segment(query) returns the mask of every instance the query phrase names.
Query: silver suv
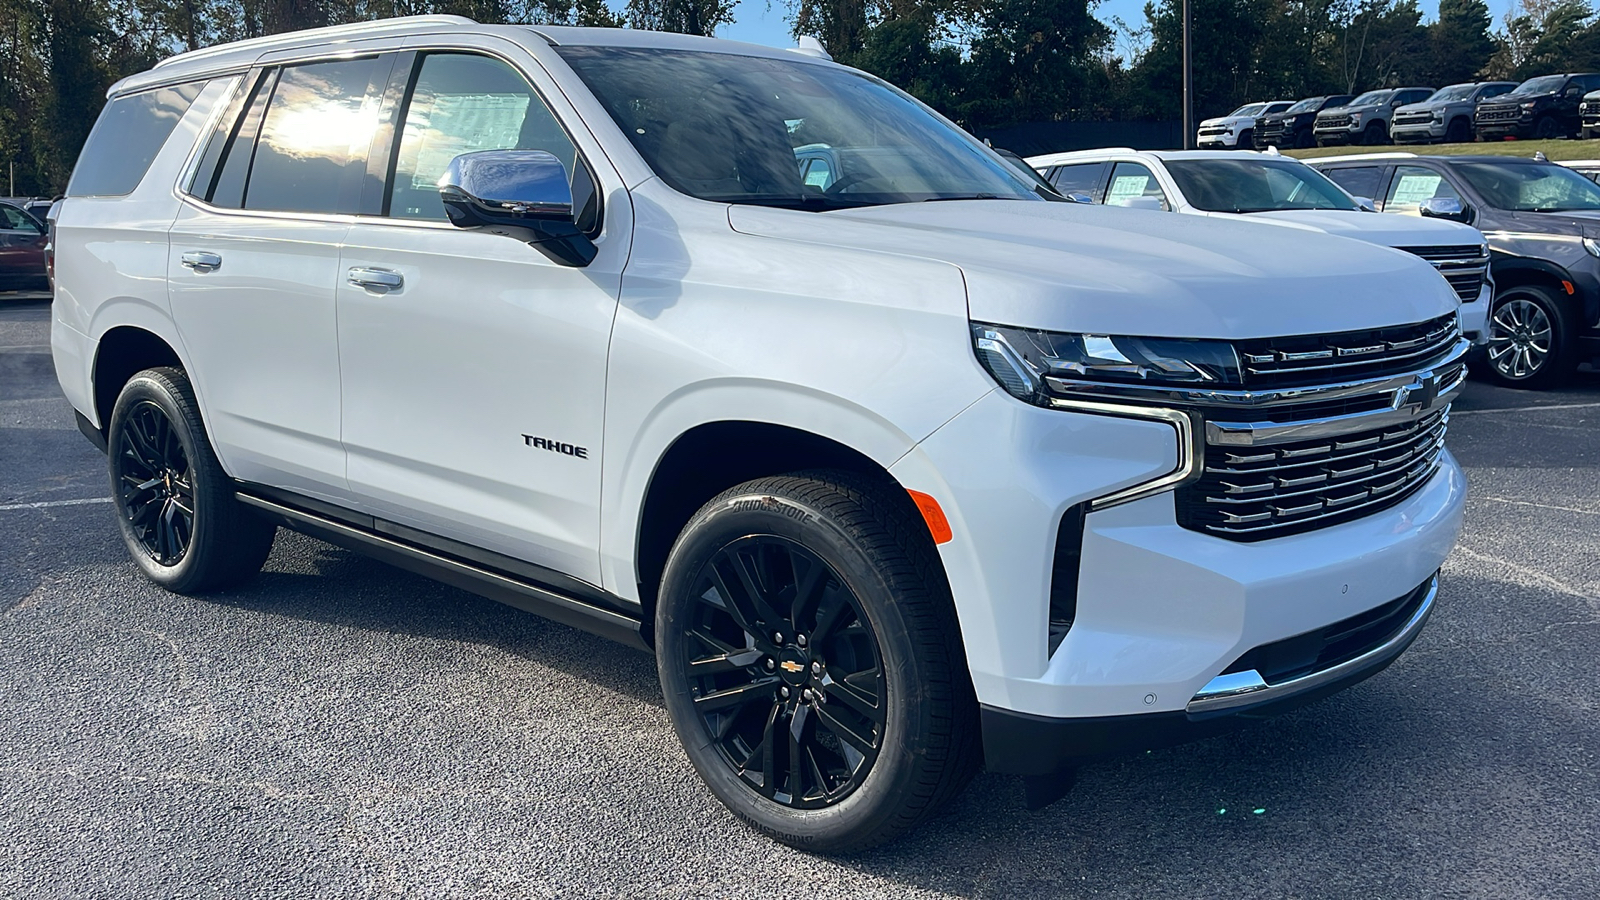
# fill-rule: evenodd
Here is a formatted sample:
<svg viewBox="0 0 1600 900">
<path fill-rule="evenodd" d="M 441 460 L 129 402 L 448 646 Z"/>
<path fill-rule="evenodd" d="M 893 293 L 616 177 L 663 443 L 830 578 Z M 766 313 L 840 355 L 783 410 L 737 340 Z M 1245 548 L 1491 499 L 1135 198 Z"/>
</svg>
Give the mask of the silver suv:
<svg viewBox="0 0 1600 900">
<path fill-rule="evenodd" d="M 1318 146 L 1349 144 L 1379 145 L 1387 143 L 1389 138 L 1389 122 L 1395 108 L 1424 100 L 1435 92 L 1433 88 L 1413 87 L 1369 91 L 1357 97 L 1344 106 L 1328 108 L 1319 113 L 1312 129 Z"/>
<path fill-rule="evenodd" d="M 1455 84 L 1440 89 L 1425 100 L 1396 108 L 1390 126 L 1390 137 L 1394 143 L 1464 143 L 1473 141 L 1473 113 L 1478 102 L 1507 93 L 1517 86 L 1517 82 L 1484 82 Z"/>
</svg>

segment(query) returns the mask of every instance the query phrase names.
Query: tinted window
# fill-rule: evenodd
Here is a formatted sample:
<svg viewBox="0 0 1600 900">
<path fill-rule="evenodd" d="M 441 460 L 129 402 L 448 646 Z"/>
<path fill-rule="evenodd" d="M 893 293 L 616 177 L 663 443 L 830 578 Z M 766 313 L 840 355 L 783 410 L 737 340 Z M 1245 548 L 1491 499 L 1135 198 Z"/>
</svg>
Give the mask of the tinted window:
<svg viewBox="0 0 1600 900">
<path fill-rule="evenodd" d="M 1164 192 L 1152 172 L 1142 164 L 1119 162 L 1114 167 L 1104 202 L 1108 205 L 1134 206 L 1139 198 L 1150 198 L 1159 201 L 1161 210 L 1170 210 L 1170 205 Z"/>
<path fill-rule="evenodd" d="M 0 230 L 24 231 L 34 233 L 41 233 L 41 229 L 38 223 L 30 216 L 22 210 L 14 206 L 0 204 Z"/>
<path fill-rule="evenodd" d="M 1600 210 L 1600 187 L 1572 170 L 1555 164 L 1473 162 L 1455 164 L 1455 169 L 1493 208 L 1521 211 Z"/>
<path fill-rule="evenodd" d="M 1351 106 L 1358 107 L 1378 105 L 1387 101 L 1391 95 L 1391 91 L 1385 90 L 1371 91 L 1357 97 L 1347 104 Z"/>
<path fill-rule="evenodd" d="M 1168 161 L 1167 170 L 1191 205 L 1207 211 L 1240 213 L 1309 209 L 1354 210 L 1356 205 L 1336 185 L 1310 167 L 1293 160 L 1234 159 Z"/>
<path fill-rule="evenodd" d="M 1422 202 L 1436 197 L 1461 200 L 1460 195 L 1440 173 L 1424 167 L 1403 165 L 1397 167 L 1384 204 L 1384 212 L 1418 214 Z"/>
<path fill-rule="evenodd" d="M 613 47 L 564 46 L 555 48 L 591 90 L 655 173 L 676 190 L 701 199 L 813 210 L 960 198 L 1042 199 L 1021 174 L 905 94 L 872 77 L 847 69 L 802 60 L 770 59 L 709 52 Z M 831 150 L 832 180 L 826 192 L 803 182 L 794 151 L 807 146 Z"/>
<path fill-rule="evenodd" d="M 1463 100 L 1469 98 L 1475 89 L 1473 84 L 1468 83 L 1448 86 L 1440 89 L 1428 98 L 1429 101 L 1440 102 L 1446 102 Z M 1482 96 L 1488 96 L 1489 92 L 1485 90 Z"/>
<path fill-rule="evenodd" d="M 1297 102 L 1284 112 L 1287 114 L 1296 114 L 1314 111 L 1320 108 L 1324 98 L 1320 97 L 1315 97 L 1311 98 L 1307 98 Z"/>
<path fill-rule="evenodd" d="M 355 212 L 354 182 L 345 176 L 354 167 L 364 168 L 367 151 L 377 124 L 376 96 L 368 103 L 369 87 L 379 60 L 370 58 L 287 67 L 282 72 L 268 104 L 256 145 L 243 204 L 245 209 L 327 213 Z"/>
<path fill-rule="evenodd" d="M 1485 87 L 1478 96 L 1480 100 L 1498 96 L 1505 94 L 1512 90 L 1515 85 L 1507 84 L 1498 84 Z"/>
<path fill-rule="evenodd" d="M 1345 167 L 1325 170 L 1321 170 L 1324 175 L 1337 184 L 1352 196 L 1372 199 L 1376 197 L 1382 173 L 1381 167 L 1371 166 Z"/>
<path fill-rule="evenodd" d="M 120 97 L 109 102 L 100 115 L 79 157 L 67 190 L 68 196 L 119 196 L 129 194 L 138 186 L 157 154 L 204 86 L 203 81 Z"/>
<path fill-rule="evenodd" d="M 1510 93 L 1514 95 L 1527 95 L 1547 93 L 1558 91 L 1566 81 L 1566 75 L 1549 75 L 1529 79 L 1518 86 Z"/>
<path fill-rule="evenodd" d="M 562 161 L 571 176 L 576 156 L 575 148 L 550 111 L 524 78 L 507 64 L 491 58 L 462 54 L 435 54 L 424 57 L 406 109 L 387 210 L 392 217 L 446 220 L 436 183 L 455 156 L 474 151 L 505 149 L 546 150 Z"/>
<path fill-rule="evenodd" d="M 1106 165 L 1102 162 L 1061 165 L 1053 174 L 1051 180 L 1056 190 L 1061 194 L 1080 193 L 1093 195 Z"/>
</svg>

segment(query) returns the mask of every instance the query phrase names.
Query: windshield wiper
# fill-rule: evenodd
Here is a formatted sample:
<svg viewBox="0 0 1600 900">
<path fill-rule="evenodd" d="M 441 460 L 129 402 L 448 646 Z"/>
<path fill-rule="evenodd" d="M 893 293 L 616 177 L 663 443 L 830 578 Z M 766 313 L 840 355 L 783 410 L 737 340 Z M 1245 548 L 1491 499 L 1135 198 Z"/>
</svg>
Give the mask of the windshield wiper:
<svg viewBox="0 0 1600 900">
<path fill-rule="evenodd" d="M 990 193 L 976 193 L 968 195 L 959 195 L 935 197 L 927 198 L 920 202 L 934 202 L 967 200 L 988 200 L 1001 199 L 998 195 Z"/>
</svg>

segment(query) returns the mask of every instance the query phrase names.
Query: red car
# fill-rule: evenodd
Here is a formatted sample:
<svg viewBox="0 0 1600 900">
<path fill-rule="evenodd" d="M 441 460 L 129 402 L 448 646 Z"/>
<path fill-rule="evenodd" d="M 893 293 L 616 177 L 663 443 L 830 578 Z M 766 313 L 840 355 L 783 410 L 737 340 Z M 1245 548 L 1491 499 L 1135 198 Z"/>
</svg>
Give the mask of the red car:
<svg viewBox="0 0 1600 900">
<path fill-rule="evenodd" d="M 47 239 L 44 226 L 37 219 L 17 205 L 0 200 L 0 292 L 20 291 L 31 292 L 44 292 L 50 290 L 47 272 L 46 257 Z"/>
</svg>

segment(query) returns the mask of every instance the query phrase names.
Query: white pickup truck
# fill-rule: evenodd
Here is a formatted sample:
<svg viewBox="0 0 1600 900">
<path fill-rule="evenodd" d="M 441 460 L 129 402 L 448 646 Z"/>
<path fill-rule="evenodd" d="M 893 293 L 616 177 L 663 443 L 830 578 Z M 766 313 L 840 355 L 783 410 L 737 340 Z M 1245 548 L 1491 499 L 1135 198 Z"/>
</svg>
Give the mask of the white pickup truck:
<svg viewBox="0 0 1600 900">
<path fill-rule="evenodd" d="M 264 565 L 277 527 L 293 528 L 655 653 L 665 704 L 691 764 L 724 805 L 765 833 L 816 851 L 853 851 L 899 836 L 956 794 L 979 767 L 1023 775 L 1034 806 L 1057 798 L 1082 760 L 1194 737 L 1324 695 L 1383 669 L 1419 635 L 1462 522 L 1466 481 L 1444 444 L 1450 404 L 1465 375 L 1455 293 L 1419 258 L 1314 232 L 1052 201 L 984 145 L 890 84 L 810 54 L 648 31 L 481 24 L 427 16 L 275 36 L 183 54 L 115 84 L 55 216 L 54 360 L 84 434 L 107 452 L 115 523 L 134 562 L 152 581 L 184 594 L 241 584 Z M 627 786 L 597 772 L 594 791 L 637 803 Z"/>
</svg>

